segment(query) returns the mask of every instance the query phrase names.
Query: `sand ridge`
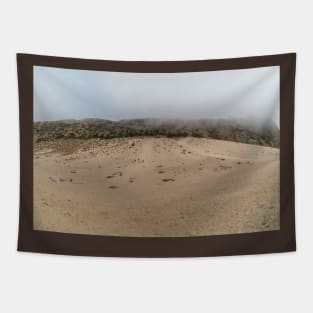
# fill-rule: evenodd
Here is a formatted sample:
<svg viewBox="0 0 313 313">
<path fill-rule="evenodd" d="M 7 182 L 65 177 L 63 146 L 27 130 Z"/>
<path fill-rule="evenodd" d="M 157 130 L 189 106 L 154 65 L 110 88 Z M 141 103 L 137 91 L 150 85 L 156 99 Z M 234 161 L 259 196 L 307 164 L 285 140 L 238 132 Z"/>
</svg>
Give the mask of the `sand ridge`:
<svg viewBox="0 0 313 313">
<path fill-rule="evenodd" d="M 253 232 L 279 229 L 279 149 L 276 148 L 203 138 L 178 138 L 134 137 L 136 138 L 96 139 L 84 140 L 70 139 L 36 143 L 34 151 L 34 229 L 71 233 L 124 236 L 197 236 Z"/>
</svg>

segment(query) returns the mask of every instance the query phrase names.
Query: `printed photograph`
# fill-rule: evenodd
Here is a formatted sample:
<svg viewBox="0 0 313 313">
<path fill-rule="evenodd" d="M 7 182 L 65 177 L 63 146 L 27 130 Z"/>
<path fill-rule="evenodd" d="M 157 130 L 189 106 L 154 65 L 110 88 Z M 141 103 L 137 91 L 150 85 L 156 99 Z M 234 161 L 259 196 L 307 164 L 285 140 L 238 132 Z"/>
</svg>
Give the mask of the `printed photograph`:
<svg viewBox="0 0 313 313">
<path fill-rule="evenodd" d="M 33 224 L 35 230 L 90 235 L 138 237 L 184 237 L 250 233 L 280 230 L 280 66 L 273 66 L 233 70 L 171 73 L 137 73 L 81 70 L 33 66 Z"/>
</svg>

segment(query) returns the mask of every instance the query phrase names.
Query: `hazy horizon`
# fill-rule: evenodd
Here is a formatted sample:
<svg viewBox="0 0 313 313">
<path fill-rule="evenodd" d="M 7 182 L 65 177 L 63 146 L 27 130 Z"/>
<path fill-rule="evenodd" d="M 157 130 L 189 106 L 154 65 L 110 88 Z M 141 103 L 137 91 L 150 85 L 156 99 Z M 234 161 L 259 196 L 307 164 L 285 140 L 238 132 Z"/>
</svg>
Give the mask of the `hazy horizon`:
<svg viewBox="0 0 313 313">
<path fill-rule="evenodd" d="M 34 121 L 80 120 L 87 119 L 101 119 L 115 121 L 134 119 L 183 120 L 217 119 L 248 120 L 262 125 L 273 121 L 279 128 L 279 84 L 279 66 L 234 70 L 176 73 L 134 73 L 76 70 L 34 66 Z"/>
</svg>

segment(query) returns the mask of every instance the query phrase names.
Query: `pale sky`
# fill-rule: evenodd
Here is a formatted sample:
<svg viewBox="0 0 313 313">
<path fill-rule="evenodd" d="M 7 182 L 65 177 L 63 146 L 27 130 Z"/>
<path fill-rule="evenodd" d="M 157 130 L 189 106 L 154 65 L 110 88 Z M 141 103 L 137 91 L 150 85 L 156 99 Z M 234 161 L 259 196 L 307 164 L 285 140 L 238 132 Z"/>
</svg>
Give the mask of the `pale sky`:
<svg viewBox="0 0 313 313">
<path fill-rule="evenodd" d="M 112 120 L 139 118 L 182 118 L 186 119 L 211 118 L 236 118 L 253 119 L 262 122 L 274 121 L 279 126 L 280 81 L 279 66 L 234 70 L 176 73 L 135 73 L 77 70 L 34 66 L 34 121 L 43 121 L 69 119 L 100 118 Z"/>
</svg>

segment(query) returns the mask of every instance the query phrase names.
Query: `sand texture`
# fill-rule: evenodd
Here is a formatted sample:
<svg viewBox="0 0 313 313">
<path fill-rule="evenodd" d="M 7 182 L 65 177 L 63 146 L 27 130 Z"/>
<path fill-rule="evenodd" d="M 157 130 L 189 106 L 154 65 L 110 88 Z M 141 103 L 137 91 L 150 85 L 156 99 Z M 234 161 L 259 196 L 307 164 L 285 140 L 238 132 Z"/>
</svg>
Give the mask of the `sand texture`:
<svg viewBox="0 0 313 313">
<path fill-rule="evenodd" d="M 215 235 L 266 231 L 279 229 L 279 149 L 270 147 L 238 143 L 229 141 L 187 137 L 178 139 L 149 137 L 98 139 L 81 140 L 77 139 L 62 139 L 38 143 L 34 143 L 34 229 L 70 233 L 125 236 L 162 236 L 166 237 Z"/>
</svg>

